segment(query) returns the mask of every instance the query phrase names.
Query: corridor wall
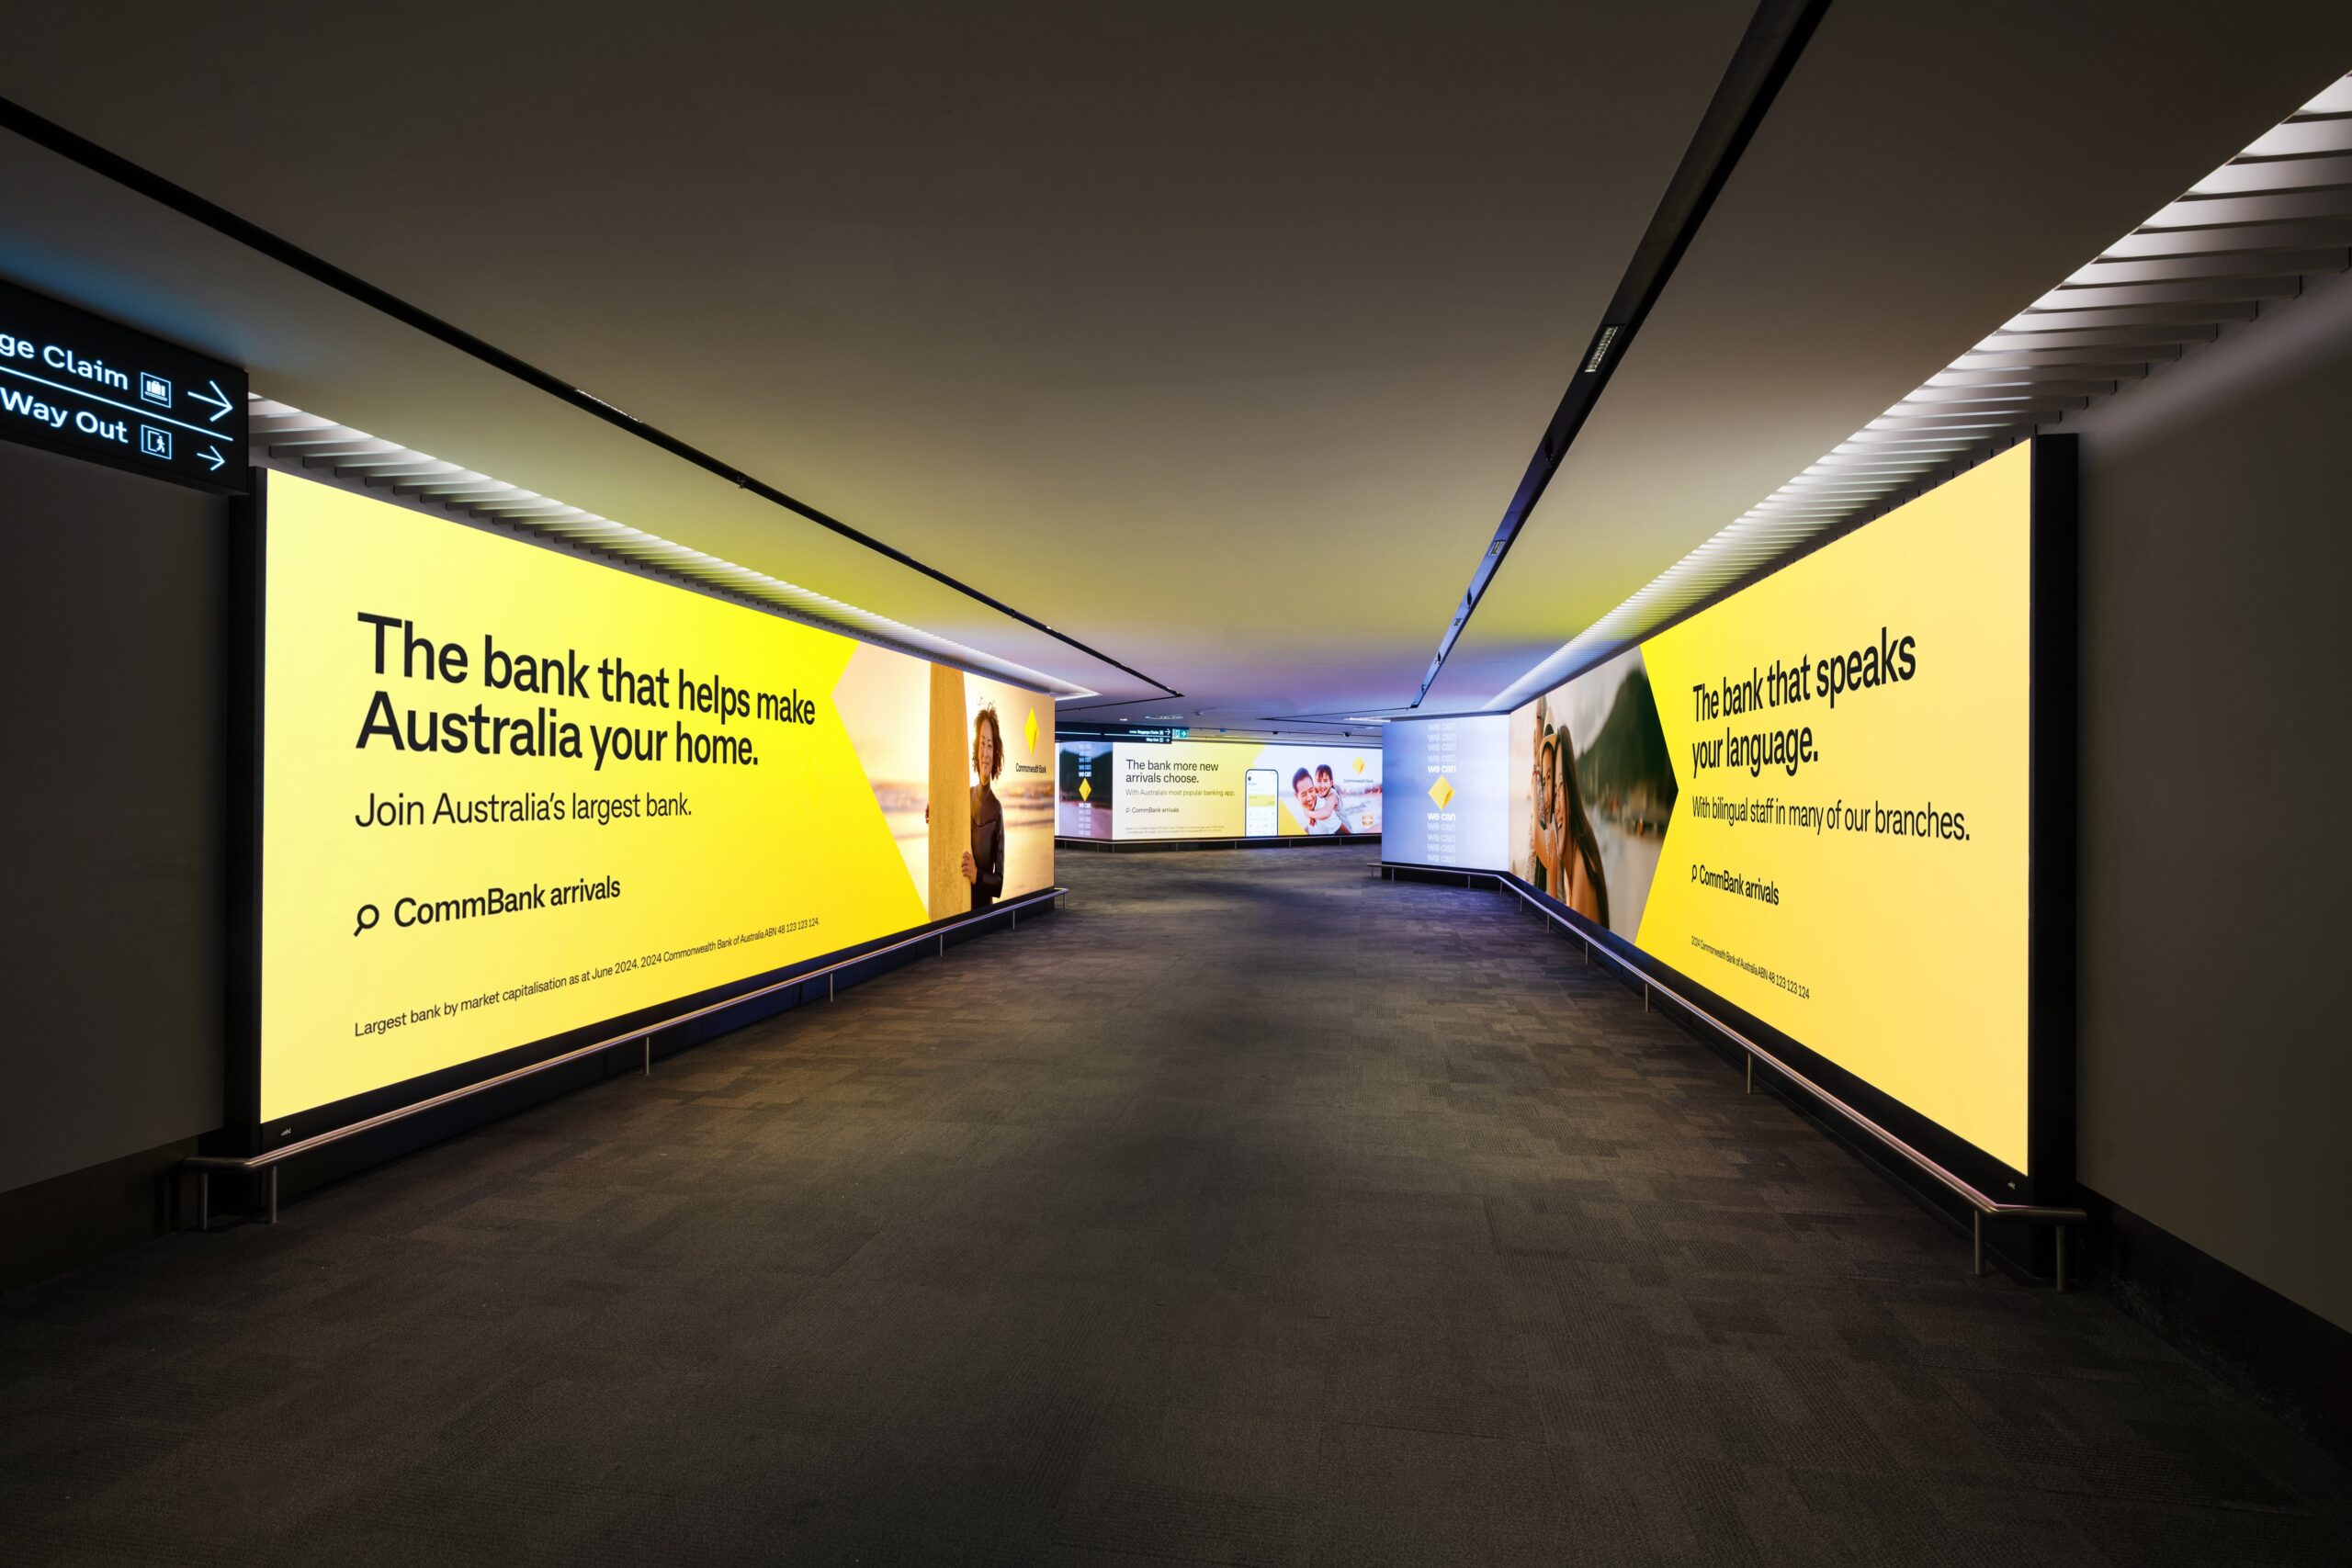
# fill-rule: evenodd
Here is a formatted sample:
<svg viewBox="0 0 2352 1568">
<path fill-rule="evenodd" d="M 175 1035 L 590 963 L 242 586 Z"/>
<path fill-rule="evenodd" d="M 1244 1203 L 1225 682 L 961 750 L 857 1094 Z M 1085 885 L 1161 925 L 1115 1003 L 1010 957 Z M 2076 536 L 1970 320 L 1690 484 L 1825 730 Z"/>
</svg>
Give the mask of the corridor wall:
<svg viewBox="0 0 2352 1568">
<path fill-rule="evenodd" d="M 2074 991 L 2075 1196 L 2095 1216 L 2090 1264 L 2124 1305 L 2325 1427 L 2352 1430 L 2352 1215 L 2335 1197 L 2352 1190 L 2352 1148 L 2338 1109 L 2352 1099 L 2352 1063 L 2333 985 L 2352 857 L 2343 834 L 2294 832 L 2289 824 L 2343 748 L 2331 723 L 2338 682 L 2342 584 L 2352 580 L 2352 536 L 2340 525 L 2344 495 L 2352 491 L 2352 446 L 2341 438 L 2344 389 L 2352 383 L 2352 276 L 2309 280 L 2303 293 L 2065 422 L 2077 441 L 2076 690 L 2071 746 L 2075 800 L 2043 849 L 2074 874 L 2075 911 L 2059 931 Z M 1475 726 L 1510 723 L 1513 746 L 1533 742 L 1532 714 L 1454 719 L 1464 750 Z M 1391 859 L 1497 866 L 1498 857 L 1400 853 L 1402 808 L 1389 837 Z M 1390 725 L 1386 739 L 1402 778 L 1420 723 Z M 1512 764 L 1487 739 L 1476 753 L 1507 773 Z"/>
<path fill-rule="evenodd" d="M 2342 522 L 2352 467 L 2342 423 L 2352 376 L 2352 278 L 2340 275 L 2098 407 L 2079 422 L 2083 445 L 2080 1011 L 2080 1174 L 2096 1192 L 2345 1331 L 2352 1324 L 2352 1142 L 2342 1126 L 2352 1082 L 2339 987 L 2352 853 L 2343 832 L 2300 823 L 2333 806 L 2325 792 L 2346 752 L 2338 713 L 2352 541 Z M 2171 1306 L 2253 1323 L 2245 1303 L 2204 1286 L 2207 1301 Z M 2343 1353 L 2337 1390 L 2352 1390 L 2352 1353 Z"/>
<path fill-rule="evenodd" d="M 2069 1176 L 2063 1027 L 2038 1032 L 2032 919 L 2036 907 L 2037 550 L 2071 539 L 2071 443 L 2021 445 L 1684 618 L 1503 716 L 1391 724 L 1387 738 L 1401 758 L 1442 752 L 1419 835 L 1430 863 L 1498 869 L 1705 996 L 1716 1015 L 1746 1031 L 1760 1025 L 1836 1075 L 1831 1081 L 1997 1192 Z M 2071 644 L 2053 650 L 2045 695 L 2068 690 Z"/>
<path fill-rule="evenodd" d="M 1052 886 L 1051 698 L 606 565 L 311 479 L 269 472 L 264 506 L 257 1063 L 246 1090 L 262 1147 L 349 1122 L 590 1039 L 628 1030 L 855 948 Z"/>
<path fill-rule="evenodd" d="M 0 444 L 0 492 L 6 495 L 12 552 L 8 614 L 0 617 L 0 653 L 11 672 L 11 728 L 19 744 L 0 792 L 10 831 L 11 924 L 0 968 L 12 1013 L 0 1049 L 0 1194 L 85 1171 L 109 1194 L 82 1205 L 36 1191 L 27 1199 L 28 1225 L 58 1219 L 73 1232 L 50 1257 L 71 1256 L 126 1223 L 133 1235 L 152 1228 L 153 1174 L 221 1122 L 226 875 L 220 825 L 227 807 L 227 503 L 209 495 L 12 444 Z M 0 1258 L 47 1251 L 0 1223 Z"/>
</svg>

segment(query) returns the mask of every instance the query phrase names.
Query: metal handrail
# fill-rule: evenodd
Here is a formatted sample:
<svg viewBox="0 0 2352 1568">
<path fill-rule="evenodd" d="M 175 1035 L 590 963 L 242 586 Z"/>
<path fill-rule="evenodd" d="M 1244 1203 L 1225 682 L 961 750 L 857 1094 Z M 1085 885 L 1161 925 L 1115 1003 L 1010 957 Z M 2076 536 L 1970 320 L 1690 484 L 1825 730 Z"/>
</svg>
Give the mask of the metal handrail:
<svg viewBox="0 0 2352 1568">
<path fill-rule="evenodd" d="M 936 941 L 943 955 L 946 933 L 1009 913 L 1016 928 L 1018 909 L 1067 896 L 1068 888 L 1059 886 L 1001 902 L 988 910 L 937 925 L 920 933 L 813 968 L 725 999 L 697 1007 L 488 1077 L 251 1156 L 187 1156 L 179 1166 L 199 1176 L 199 1230 L 209 1228 L 209 1181 L 212 1172 L 268 1172 L 268 1224 L 276 1224 L 278 1201 L 277 1166 L 296 1156 L 633 1042 L 644 1046 L 644 1071 L 650 1076 L 651 1038 L 659 1031 L 675 1028 L 820 978 L 827 979 L 829 1001 L 834 996 L 833 976 L 840 971 L 921 943 Z"/>
<path fill-rule="evenodd" d="M 2052 1224 L 2057 1229 L 2056 1289 L 2066 1289 L 2064 1225 L 2087 1223 L 2087 1211 L 2078 1207 L 2007 1201 L 1996 1199 L 1711 1012 L 1708 1009 L 1578 930 L 1527 889 L 1496 873 L 1399 863 L 1370 862 L 1386 880 L 1391 867 L 1447 872 L 1487 880 L 1582 943 L 1588 961 L 1594 953 L 1644 987 L 1645 1010 L 1653 990 L 1663 994 L 1737 1046 L 1747 1055 L 1747 1091 L 1752 1093 L 1754 1064 L 1759 1060 L 1966 1203 L 1973 1212 L 1972 1224 L 1975 1274 L 1984 1275 L 1983 1223 L 1987 1218 Z"/>
</svg>

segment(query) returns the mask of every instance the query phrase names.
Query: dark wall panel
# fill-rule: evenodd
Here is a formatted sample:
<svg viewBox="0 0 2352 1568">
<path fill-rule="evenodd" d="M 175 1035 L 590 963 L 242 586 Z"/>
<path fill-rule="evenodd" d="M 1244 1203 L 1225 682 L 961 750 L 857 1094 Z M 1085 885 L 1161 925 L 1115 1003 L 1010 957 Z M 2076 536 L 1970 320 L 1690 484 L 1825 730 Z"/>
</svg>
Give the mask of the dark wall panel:
<svg viewBox="0 0 2352 1568">
<path fill-rule="evenodd" d="M 2343 997 L 2352 835 L 2335 791 L 2346 775 L 2344 694 L 2352 637 L 2352 279 L 2338 277 L 2113 399 L 2083 420 L 2079 1132 L 2081 1178 L 2106 1197 L 2345 1329 L 2352 1323 L 2352 1140 L 2343 1130 L 2352 1081 Z"/>
<path fill-rule="evenodd" d="M 188 1137 L 220 1125 L 222 1091 L 227 578 L 226 503 L 207 495 L 13 445 L 0 445 L 0 503 L 8 560 L 0 631 L 10 739 L 0 790 L 7 842 L 6 937 L 0 951 L 0 1192 Z"/>
</svg>

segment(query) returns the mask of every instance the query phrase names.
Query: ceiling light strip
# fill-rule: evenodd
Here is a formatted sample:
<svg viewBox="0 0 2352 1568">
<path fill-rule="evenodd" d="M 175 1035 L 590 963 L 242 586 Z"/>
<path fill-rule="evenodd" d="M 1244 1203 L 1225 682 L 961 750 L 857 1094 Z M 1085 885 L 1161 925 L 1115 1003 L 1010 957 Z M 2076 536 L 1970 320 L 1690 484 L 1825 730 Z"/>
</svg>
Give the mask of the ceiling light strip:
<svg viewBox="0 0 2352 1568">
<path fill-rule="evenodd" d="M 1093 696 L 1097 693 L 653 535 L 330 422 L 265 397 L 248 398 L 250 445 L 275 467 L 328 474 L 350 487 L 384 492 L 412 506 L 434 509 L 538 539 L 567 551 L 653 573 L 762 611 L 971 671 L 1069 697 Z"/>
<path fill-rule="evenodd" d="M 1826 11 L 1828 0 L 1761 0 L 1656 211 L 1495 532 L 1483 552 L 1412 702 L 1416 708 L 1424 700 L 1506 556 L 1543 494 Z"/>
<path fill-rule="evenodd" d="M 266 229 L 5 97 L 0 97 L 0 126 L 359 302 L 787 511 L 887 558 L 1171 697 L 1182 695 L 1166 684 L 732 466 L 295 244 Z"/>
<path fill-rule="evenodd" d="M 1513 708 L 1760 574 L 1735 552 L 1758 520 L 1796 525 L 1796 537 L 1763 569 L 1860 525 L 2106 396 L 2301 293 L 2304 276 L 2352 269 L 2352 155 L 2258 161 L 2279 152 L 2352 150 L 2352 121 L 2339 118 L 2352 103 L 2352 75 L 2346 76 L 1938 374 L 1576 637 L 1493 699 L 1490 708 Z M 2016 412 L 1994 412 L 2014 399 Z M 2211 227 L 2197 221 L 2210 209 Z"/>
</svg>

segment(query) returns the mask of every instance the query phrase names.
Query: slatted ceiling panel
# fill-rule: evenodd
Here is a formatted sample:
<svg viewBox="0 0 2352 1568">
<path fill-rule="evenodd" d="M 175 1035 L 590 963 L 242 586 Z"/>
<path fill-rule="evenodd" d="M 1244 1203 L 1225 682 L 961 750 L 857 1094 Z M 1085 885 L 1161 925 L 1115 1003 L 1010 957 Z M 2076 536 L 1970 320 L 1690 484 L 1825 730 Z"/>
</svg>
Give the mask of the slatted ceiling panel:
<svg viewBox="0 0 2352 1568">
<path fill-rule="evenodd" d="M 1759 541 L 1770 540 L 1769 558 L 1876 517 L 2039 430 L 2062 429 L 2066 417 L 2301 294 L 2304 277 L 2352 269 L 2352 75 L 2346 76 L 1923 385 L 1665 572 L 1493 700 L 1495 706 L 1514 706 L 1645 636 L 1754 570 Z"/>
<path fill-rule="evenodd" d="M 2072 352 L 2072 362 L 2080 362 L 2082 349 L 2107 349 L 2142 344 L 2183 344 L 2210 342 L 2220 334 L 2220 323 L 2172 324 L 2136 321 L 2117 323 L 2105 327 L 2086 327 L 2050 330 L 2005 330 L 1985 339 L 1979 351 L 1992 353 L 2008 351 Z M 2064 311 L 2072 319 L 2084 312 Z"/>
<path fill-rule="evenodd" d="M 622 562 L 758 608 L 930 660 L 1068 696 L 1093 696 L 1092 692 L 863 610 L 579 508 L 263 397 L 248 400 L 251 446 L 268 454 L 272 466 L 305 469 L 555 544 L 583 556 Z"/>
<path fill-rule="evenodd" d="M 2148 304 L 2126 312 L 2041 308 L 2011 319 L 1995 335 L 2026 334 L 2034 335 L 2070 331 L 2115 331 L 2129 328 L 2159 328 L 2176 325 L 2219 325 L 2255 319 L 2260 307 L 2254 301 L 2206 301 L 2190 303 Z"/>
<path fill-rule="evenodd" d="M 2112 257 L 2196 257 L 2211 253 L 2236 252 L 2260 246 L 2295 246 L 2324 249 L 2352 245 L 2352 217 L 2302 217 L 2281 213 L 2272 219 L 2237 220 L 2222 219 L 2219 214 L 2195 214 L 2212 220 L 2203 225 L 2144 230 L 2122 240 L 2108 254 Z M 2232 206 L 2257 208 L 2272 202 L 2313 205 L 2320 201 L 2352 206 L 2341 186 L 2321 191 L 2245 198 L 2231 198 Z"/>
<path fill-rule="evenodd" d="M 2051 408 L 2018 408 L 2014 410 L 1932 414 L 1921 413 L 1874 420 L 1867 429 L 1871 432 L 1965 432 L 2002 430 L 2022 423 L 2032 424 L 2054 421 L 2065 411 Z"/>
<path fill-rule="evenodd" d="M 2352 152 L 2352 115 L 2341 111 L 2332 114 L 2305 111 L 2260 138 L 2241 155 L 2245 157 L 2292 157 Z"/>
<path fill-rule="evenodd" d="M 2140 231 L 2118 243 L 2109 254 L 2174 254 L 2182 247 L 2215 240 L 2232 242 L 2263 233 L 2300 235 L 2307 232 L 2332 235 L 2352 223 L 2340 215 L 2346 205 L 2346 185 L 2332 184 L 2306 189 L 2279 189 L 2255 195 L 2189 197 L 2161 210 Z"/>
<path fill-rule="evenodd" d="M 2348 75 L 2325 90 L 2305 106 L 2298 118 L 2325 115 L 2352 115 L 2352 75 Z"/>
<path fill-rule="evenodd" d="M 2072 310 L 2128 308 L 2156 303 L 2287 299 L 2301 292 L 2301 277 L 2292 274 L 2104 286 L 2087 284 L 2065 286 L 2044 299 L 2049 308 Z"/>
<path fill-rule="evenodd" d="M 2240 193 L 2278 193 L 2352 186 L 2352 156 L 2245 162 L 2229 164 L 2192 187 L 2185 200 Z"/>
<path fill-rule="evenodd" d="M 2075 276 L 2069 286 L 2126 285 L 2176 281 L 2222 285 L 2242 278 L 2305 275 L 2345 270 L 2345 245 L 2302 249 L 2279 249 L 2280 237 L 2256 230 L 2251 247 L 2208 248 L 2194 254 L 2146 258 L 2103 259 Z M 2180 231 L 2168 231 L 2167 240 Z"/>
<path fill-rule="evenodd" d="M 1997 370 L 1940 372 L 1921 390 L 2007 389 L 2064 388 L 2094 399 L 2111 394 L 2120 379 L 2136 379 L 2147 374 L 2147 365 L 2103 364 L 2049 367 L 2021 367 Z"/>
</svg>

